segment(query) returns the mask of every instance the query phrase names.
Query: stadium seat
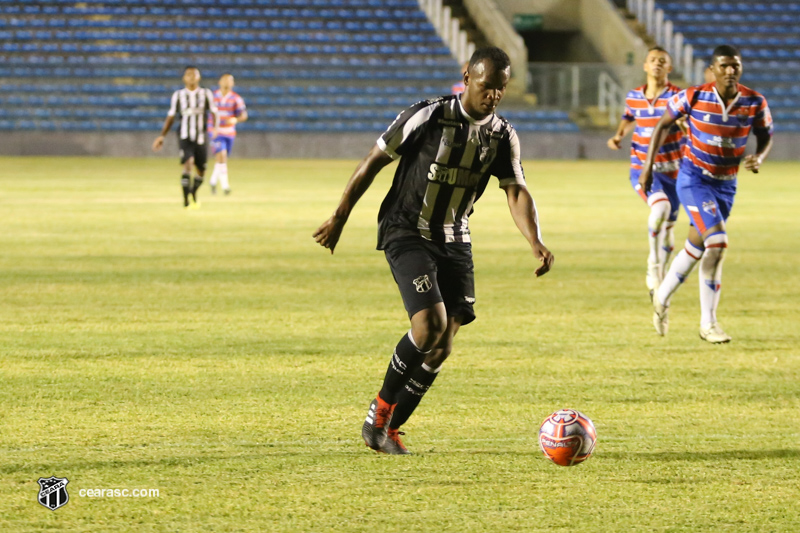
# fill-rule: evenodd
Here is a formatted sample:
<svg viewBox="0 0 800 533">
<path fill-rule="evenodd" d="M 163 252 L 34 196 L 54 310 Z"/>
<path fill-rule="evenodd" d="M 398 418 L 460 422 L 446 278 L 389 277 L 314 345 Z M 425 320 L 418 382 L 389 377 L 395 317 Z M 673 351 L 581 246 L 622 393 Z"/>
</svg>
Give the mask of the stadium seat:
<svg viewBox="0 0 800 533">
<path fill-rule="evenodd" d="M 2 84 L 6 90 L 0 98 L 0 129 L 121 130 L 157 130 L 169 103 L 169 94 L 180 86 L 180 74 L 185 64 L 197 64 L 210 86 L 222 72 L 232 71 L 253 112 L 246 128 L 252 131 L 382 131 L 401 109 L 422 97 L 448 93 L 450 85 L 459 78 L 458 66 L 415 0 L 178 0 L 167 4 L 159 0 L 112 0 L 102 3 L 0 1 L 0 45 L 8 60 L 0 66 L 0 77 L 21 81 Z M 520 111 L 514 118 L 540 127 L 543 115 Z M 564 113 L 545 118 L 565 128 L 574 126 Z"/>
</svg>

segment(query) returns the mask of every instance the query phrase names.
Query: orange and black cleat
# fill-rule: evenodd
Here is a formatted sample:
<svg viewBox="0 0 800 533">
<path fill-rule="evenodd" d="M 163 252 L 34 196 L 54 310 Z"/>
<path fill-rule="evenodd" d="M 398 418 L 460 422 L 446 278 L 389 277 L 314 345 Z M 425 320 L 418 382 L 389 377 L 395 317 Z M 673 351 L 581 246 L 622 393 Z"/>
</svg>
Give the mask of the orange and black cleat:
<svg viewBox="0 0 800 533">
<path fill-rule="evenodd" d="M 391 455 L 410 455 L 411 453 L 404 445 L 399 436 L 406 434 L 396 429 L 389 428 L 387 431 L 387 436 L 381 448 L 381 452 Z"/>
<path fill-rule="evenodd" d="M 362 437 L 366 445 L 376 451 L 380 451 L 387 437 L 387 429 L 394 409 L 396 404 L 389 404 L 377 396 L 370 404 L 368 413 L 362 428 Z"/>
</svg>

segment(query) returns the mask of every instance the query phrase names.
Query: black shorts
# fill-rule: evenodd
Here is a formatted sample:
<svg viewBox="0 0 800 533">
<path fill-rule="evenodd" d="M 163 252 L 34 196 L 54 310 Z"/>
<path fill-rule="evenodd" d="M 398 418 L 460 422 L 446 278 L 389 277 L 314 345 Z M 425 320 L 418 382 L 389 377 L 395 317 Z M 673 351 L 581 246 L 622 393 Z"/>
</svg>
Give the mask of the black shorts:
<svg viewBox="0 0 800 533">
<path fill-rule="evenodd" d="M 206 144 L 199 144 L 193 141 L 185 139 L 179 139 L 180 157 L 181 164 L 185 164 L 190 158 L 194 158 L 194 164 L 199 171 L 204 171 L 206 166 L 207 158 L 207 149 Z"/>
<path fill-rule="evenodd" d="M 441 244 L 428 241 L 420 237 L 410 237 L 391 242 L 386 246 L 385 254 L 395 280 L 399 288 L 409 318 L 421 310 L 432 307 L 439 302 L 444 303 L 448 317 L 461 317 L 463 326 L 475 320 L 473 305 L 475 301 L 474 278 L 474 268 L 470 243 L 457 243 Z"/>
</svg>

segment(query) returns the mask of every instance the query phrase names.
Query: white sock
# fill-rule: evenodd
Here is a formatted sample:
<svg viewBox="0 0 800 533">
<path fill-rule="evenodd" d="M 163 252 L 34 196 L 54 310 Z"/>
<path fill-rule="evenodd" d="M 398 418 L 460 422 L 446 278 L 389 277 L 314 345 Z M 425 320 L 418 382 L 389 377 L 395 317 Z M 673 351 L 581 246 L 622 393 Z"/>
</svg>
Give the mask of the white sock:
<svg viewBox="0 0 800 533">
<path fill-rule="evenodd" d="M 692 270 L 703 254 L 703 250 L 694 246 L 691 242 L 687 240 L 684 249 L 679 252 L 673 261 L 658 290 L 655 296 L 662 305 L 668 305 L 670 297 L 685 280 Z"/>
<path fill-rule="evenodd" d="M 212 187 L 216 186 L 218 180 L 220 169 L 219 170 L 220 165 L 219 163 L 215 163 L 209 183 Z"/>
<path fill-rule="evenodd" d="M 648 200 L 651 208 L 648 219 L 649 241 L 650 249 L 648 259 L 648 264 L 659 264 L 659 253 L 661 246 L 659 237 L 665 222 L 669 216 L 670 204 L 666 196 L 663 192 L 652 194 Z"/>
<path fill-rule="evenodd" d="M 704 241 L 705 251 L 700 262 L 699 280 L 701 312 L 701 325 L 706 326 L 716 322 L 716 311 L 720 300 L 722 268 L 727 247 L 727 233 L 719 232 L 708 236 Z"/>
<path fill-rule="evenodd" d="M 223 190 L 229 190 L 228 174 L 227 163 L 223 163 L 216 165 L 220 167 L 220 180 L 221 186 Z"/>
<path fill-rule="evenodd" d="M 662 266 L 662 272 L 666 272 L 674 247 L 674 222 L 667 221 L 662 227 L 662 230 L 659 236 L 660 247 L 659 252 L 659 262 Z"/>
</svg>

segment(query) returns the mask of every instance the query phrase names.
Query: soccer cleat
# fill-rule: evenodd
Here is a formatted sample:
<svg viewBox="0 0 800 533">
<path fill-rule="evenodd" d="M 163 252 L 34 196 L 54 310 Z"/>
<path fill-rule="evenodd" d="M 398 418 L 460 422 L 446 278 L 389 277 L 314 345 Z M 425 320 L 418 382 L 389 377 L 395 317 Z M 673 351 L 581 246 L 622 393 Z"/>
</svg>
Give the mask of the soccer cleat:
<svg viewBox="0 0 800 533">
<path fill-rule="evenodd" d="M 200 208 L 201 207 L 201 203 L 200 202 L 193 199 L 192 199 L 188 207 L 190 209 L 191 209 L 195 210 Z"/>
<path fill-rule="evenodd" d="M 224 193 L 226 196 L 231 194 L 231 189 L 226 189 L 225 188 Z"/>
<path fill-rule="evenodd" d="M 212 185 L 214 184 L 210 185 L 210 190 L 212 195 L 215 195 L 216 193 L 216 185 Z"/>
<path fill-rule="evenodd" d="M 411 452 L 405 447 L 400 438 L 400 435 L 404 435 L 405 433 L 398 430 L 389 428 L 387 431 L 387 436 L 383 444 L 380 449 L 381 452 L 391 455 L 411 455 Z"/>
<path fill-rule="evenodd" d="M 389 404 L 382 400 L 379 395 L 375 397 L 370 404 L 367 416 L 362 427 L 362 437 L 366 445 L 376 451 L 380 451 L 387 437 L 387 428 L 396 404 Z"/>
<path fill-rule="evenodd" d="M 668 333 L 668 306 L 661 304 L 657 296 L 653 300 L 654 313 L 653 316 L 653 323 L 656 331 L 659 335 L 664 336 Z"/>
<path fill-rule="evenodd" d="M 722 330 L 718 323 L 714 322 L 700 327 L 699 334 L 700 338 L 710 343 L 716 344 L 727 343 L 731 341 L 731 337 Z"/>
</svg>

